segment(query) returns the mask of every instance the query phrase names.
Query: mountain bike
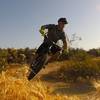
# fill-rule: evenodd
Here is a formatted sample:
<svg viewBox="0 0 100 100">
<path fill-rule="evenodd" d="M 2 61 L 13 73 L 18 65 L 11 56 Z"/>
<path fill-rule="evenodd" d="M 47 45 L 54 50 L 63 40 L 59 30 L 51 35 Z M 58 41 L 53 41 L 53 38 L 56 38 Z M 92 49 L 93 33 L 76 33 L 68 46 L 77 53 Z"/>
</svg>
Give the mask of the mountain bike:
<svg viewBox="0 0 100 100">
<path fill-rule="evenodd" d="M 37 56 L 33 61 L 30 66 L 30 70 L 31 68 L 28 78 L 28 80 L 30 80 L 37 75 L 38 72 L 43 68 L 44 68 L 44 67 L 48 62 L 49 58 L 48 60 L 50 54 L 54 54 L 52 55 L 56 54 L 56 53 L 61 51 L 62 50 L 60 46 L 59 46 L 55 43 L 51 41 L 50 40 L 51 44 L 51 45 L 47 47 L 47 50 L 44 49 L 44 52 L 40 54 L 37 55 Z"/>
</svg>

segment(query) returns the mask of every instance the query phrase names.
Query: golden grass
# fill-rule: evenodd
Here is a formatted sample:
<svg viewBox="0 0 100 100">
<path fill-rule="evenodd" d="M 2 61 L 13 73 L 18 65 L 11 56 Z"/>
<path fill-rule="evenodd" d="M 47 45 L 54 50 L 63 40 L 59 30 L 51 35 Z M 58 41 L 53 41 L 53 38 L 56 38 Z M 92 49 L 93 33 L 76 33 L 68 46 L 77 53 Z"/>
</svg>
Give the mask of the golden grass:
<svg viewBox="0 0 100 100">
<path fill-rule="evenodd" d="M 28 72 L 28 67 L 26 66 L 22 67 L 17 67 L 9 68 L 9 69 L 5 71 L 0 74 L 0 100 L 84 100 L 79 97 L 81 96 L 75 95 L 66 95 L 54 94 L 56 95 L 51 94 L 52 90 L 53 90 L 52 87 L 48 87 L 41 81 L 39 79 L 34 81 L 28 81 L 26 77 Z M 99 98 L 100 88 L 97 93 L 96 91 L 96 94 L 93 95 Z M 68 64 L 68 62 L 62 62 L 61 65 L 66 64 Z M 86 100 L 90 100 L 90 99 L 91 96 L 86 98 L 88 99 Z M 100 100 L 100 99 L 94 99 L 96 98 L 92 99 L 91 100 Z M 60 66 L 60 63 L 54 63 L 56 64 Z"/>
<path fill-rule="evenodd" d="M 29 82 L 27 81 L 29 80 L 22 78 L 24 79 L 18 79 L 14 77 L 8 76 L 7 77 L 6 73 L 2 73 L 2 75 L 0 77 L 0 100 L 39 100 L 37 99 L 43 100 L 44 97 L 45 99 L 45 90 L 41 88 L 43 87 L 41 85 L 38 81 L 38 85 L 36 81 L 34 84 L 32 84 Z"/>
<path fill-rule="evenodd" d="M 7 70 L 6 71 L 1 73 L 0 76 L 0 100 L 72 100 L 73 97 L 63 96 L 58 94 L 56 95 L 50 95 L 50 91 L 49 88 L 51 87 L 47 87 L 39 80 L 31 82 L 28 81 L 26 77 L 27 71 L 28 71 L 28 67 L 24 67 L 20 68 L 14 68 Z M 75 95 L 74 100 L 78 100 L 78 97 L 76 96 Z"/>
</svg>

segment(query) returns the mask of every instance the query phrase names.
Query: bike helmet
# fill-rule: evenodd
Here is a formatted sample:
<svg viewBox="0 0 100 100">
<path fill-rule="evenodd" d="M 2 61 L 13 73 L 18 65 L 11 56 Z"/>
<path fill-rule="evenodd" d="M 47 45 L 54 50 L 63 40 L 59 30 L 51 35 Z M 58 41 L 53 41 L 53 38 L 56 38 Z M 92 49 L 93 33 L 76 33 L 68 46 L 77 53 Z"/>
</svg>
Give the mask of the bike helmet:
<svg viewBox="0 0 100 100">
<path fill-rule="evenodd" d="M 58 21 L 58 23 L 61 22 L 65 23 L 63 24 L 68 24 L 68 23 L 66 19 L 67 18 L 59 18 Z"/>
</svg>

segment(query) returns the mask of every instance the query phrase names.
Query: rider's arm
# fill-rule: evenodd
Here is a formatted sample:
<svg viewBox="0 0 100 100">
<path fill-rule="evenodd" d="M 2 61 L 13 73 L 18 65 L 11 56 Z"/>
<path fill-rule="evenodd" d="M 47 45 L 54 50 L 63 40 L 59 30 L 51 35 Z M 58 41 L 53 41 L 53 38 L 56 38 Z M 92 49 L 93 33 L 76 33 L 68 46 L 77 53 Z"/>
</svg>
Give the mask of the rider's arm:
<svg viewBox="0 0 100 100">
<path fill-rule="evenodd" d="M 42 24 L 41 29 L 48 29 L 53 27 L 55 25 L 53 24 L 49 24 L 45 25 L 43 25 Z"/>
<path fill-rule="evenodd" d="M 64 31 L 62 36 L 63 46 L 63 51 L 67 52 L 68 50 L 68 45 L 66 39 L 65 33 Z"/>
<path fill-rule="evenodd" d="M 45 29 L 49 29 L 55 24 L 48 24 L 46 25 L 42 25 L 39 31 L 40 31 L 41 35 L 44 36 L 45 36 Z"/>
<path fill-rule="evenodd" d="M 67 42 L 65 38 L 63 41 L 63 50 L 67 49 Z"/>
</svg>

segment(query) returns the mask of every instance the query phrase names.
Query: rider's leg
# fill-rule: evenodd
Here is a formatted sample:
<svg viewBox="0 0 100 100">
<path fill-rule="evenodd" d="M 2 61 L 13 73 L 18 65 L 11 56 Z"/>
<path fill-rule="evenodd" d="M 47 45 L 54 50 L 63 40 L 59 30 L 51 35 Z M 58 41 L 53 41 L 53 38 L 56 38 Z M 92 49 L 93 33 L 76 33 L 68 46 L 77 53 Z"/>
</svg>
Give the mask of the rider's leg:
<svg viewBox="0 0 100 100">
<path fill-rule="evenodd" d="M 53 60 L 58 60 L 60 55 L 60 51 L 61 49 L 57 47 L 57 48 L 54 46 L 52 46 L 51 51 L 48 55 L 47 53 L 47 58 L 45 62 L 45 66 L 46 65 L 50 62 L 55 61 Z M 45 68 L 45 67 L 46 66 L 42 67 Z"/>
</svg>

